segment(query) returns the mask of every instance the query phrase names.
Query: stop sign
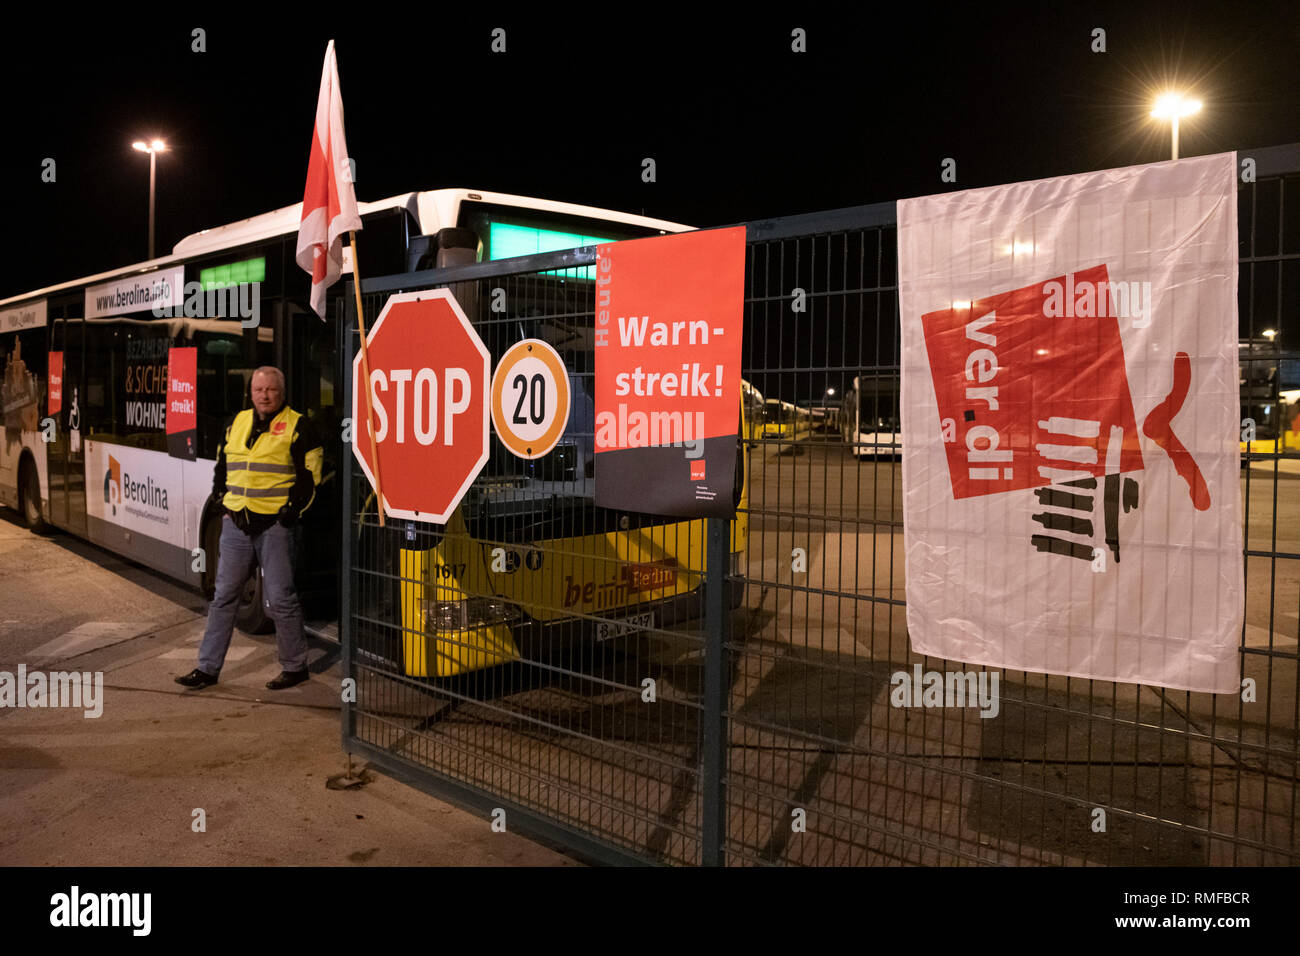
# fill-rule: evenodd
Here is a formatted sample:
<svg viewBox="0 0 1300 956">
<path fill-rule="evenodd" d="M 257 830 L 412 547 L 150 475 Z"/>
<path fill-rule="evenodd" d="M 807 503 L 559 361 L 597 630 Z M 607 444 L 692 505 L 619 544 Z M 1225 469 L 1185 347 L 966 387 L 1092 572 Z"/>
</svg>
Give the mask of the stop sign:
<svg viewBox="0 0 1300 956">
<path fill-rule="evenodd" d="M 489 353 L 449 290 L 439 290 L 391 295 L 366 338 L 372 388 L 375 449 L 379 462 L 378 476 L 387 516 L 444 524 L 489 457 Z M 377 484 L 367 427 L 360 350 L 353 361 L 352 448 L 373 488 Z"/>
</svg>

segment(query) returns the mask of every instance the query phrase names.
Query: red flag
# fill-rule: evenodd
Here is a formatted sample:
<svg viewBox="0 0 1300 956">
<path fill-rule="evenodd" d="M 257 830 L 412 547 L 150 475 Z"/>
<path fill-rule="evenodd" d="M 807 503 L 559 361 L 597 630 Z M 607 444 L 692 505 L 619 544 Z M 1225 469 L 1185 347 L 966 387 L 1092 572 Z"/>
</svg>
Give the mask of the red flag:
<svg viewBox="0 0 1300 956">
<path fill-rule="evenodd" d="M 310 298 L 311 306 L 323 320 L 327 287 L 337 280 L 342 270 L 342 233 L 362 228 L 356 201 L 344 132 L 343 109 L 333 39 L 327 47 L 320 87 L 296 252 L 296 262 L 313 277 Z"/>
</svg>

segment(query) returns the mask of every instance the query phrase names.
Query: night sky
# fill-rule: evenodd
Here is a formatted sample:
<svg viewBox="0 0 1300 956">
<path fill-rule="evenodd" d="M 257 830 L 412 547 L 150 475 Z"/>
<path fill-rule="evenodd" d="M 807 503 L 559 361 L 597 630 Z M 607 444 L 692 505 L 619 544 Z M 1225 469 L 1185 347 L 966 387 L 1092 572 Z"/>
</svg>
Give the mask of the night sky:
<svg viewBox="0 0 1300 956">
<path fill-rule="evenodd" d="M 1300 141 L 1300 5 L 1232 5 L 1201 9 L 1178 3 L 1064 6 L 1016 12 L 991 7 L 945 12 L 928 4 L 893 4 L 901 13 L 855 13 L 852 21 L 791 5 L 788 14 L 745 15 L 737 20 L 656 4 L 613 5 L 606 24 L 597 5 L 549 5 L 552 16 L 484 13 L 479 5 L 442 5 L 349 27 L 337 16 L 271 21 L 254 5 L 236 15 L 124 15 L 100 22 L 50 20 L 7 37 L 0 73 L 3 82 L 5 222 L 0 298 L 142 260 L 147 248 L 148 157 L 131 149 L 132 140 L 161 135 L 173 149 L 158 161 L 158 254 L 188 233 L 300 201 L 326 40 L 336 39 L 350 151 L 357 162 L 358 197 L 368 201 L 411 190 L 464 186 L 606 206 L 706 226 L 1167 159 L 1169 130 L 1147 116 L 1155 91 L 1175 81 L 1205 99 L 1205 111 L 1182 126 L 1183 156 Z M 957 184 L 939 181 L 944 157 L 957 159 Z M 806 29 L 808 53 L 791 53 L 791 29 Z M 489 50 L 494 26 L 506 29 L 506 53 Z M 641 159 L 657 162 L 657 183 L 641 182 Z M 57 182 L 41 182 L 42 161 L 56 159 Z M 191 30 L 206 30 L 206 53 L 192 52 Z M 1089 50 L 1096 27 L 1106 29 L 1106 53 Z"/>
</svg>

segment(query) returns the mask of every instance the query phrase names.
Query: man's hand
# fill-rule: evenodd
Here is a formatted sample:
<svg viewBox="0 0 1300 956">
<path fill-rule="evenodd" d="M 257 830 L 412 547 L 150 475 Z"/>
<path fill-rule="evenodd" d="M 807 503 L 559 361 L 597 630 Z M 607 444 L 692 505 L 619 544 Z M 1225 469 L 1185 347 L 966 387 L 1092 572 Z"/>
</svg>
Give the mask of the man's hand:
<svg viewBox="0 0 1300 956">
<path fill-rule="evenodd" d="M 297 515 L 291 505 L 284 505 L 277 514 L 277 522 L 282 526 L 286 528 L 290 528 L 297 522 Z"/>
</svg>

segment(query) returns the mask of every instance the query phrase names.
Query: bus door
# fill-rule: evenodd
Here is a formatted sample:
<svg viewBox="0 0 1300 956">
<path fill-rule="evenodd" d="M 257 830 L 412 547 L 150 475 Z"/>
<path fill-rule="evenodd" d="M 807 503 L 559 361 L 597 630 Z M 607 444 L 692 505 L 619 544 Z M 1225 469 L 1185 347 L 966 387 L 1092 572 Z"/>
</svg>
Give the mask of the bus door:
<svg viewBox="0 0 1300 956">
<path fill-rule="evenodd" d="M 61 410 L 56 417 L 57 427 L 54 441 L 47 445 L 50 504 L 50 519 L 55 525 L 83 537 L 87 535 L 85 472 L 83 417 L 86 399 L 84 376 L 84 322 L 80 315 L 83 303 L 79 299 L 51 307 L 52 314 L 58 316 L 51 319 L 50 351 L 62 353 L 62 387 Z"/>
<path fill-rule="evenodd" d="M 333 618 L 337 614 L 338 560 L 320 560 L 320 556 L 338 554 L 340 489 L 337 475 L 339 456 L 345 452 L 342 443 L 342 419 L 351 413 L 341 405 L 347 397 L 341 391 L 333 321 L 327 324 L 292 300 L 275 303 L 276 331 L 276 362 L 286 375 L 288 404 L 311 421 L 323 445 L 322 480 L 297 532 L 303 554 L 318 556 L 298 569 L 298 584 L 305 603 L 315 615 Z"/>
</svg>

